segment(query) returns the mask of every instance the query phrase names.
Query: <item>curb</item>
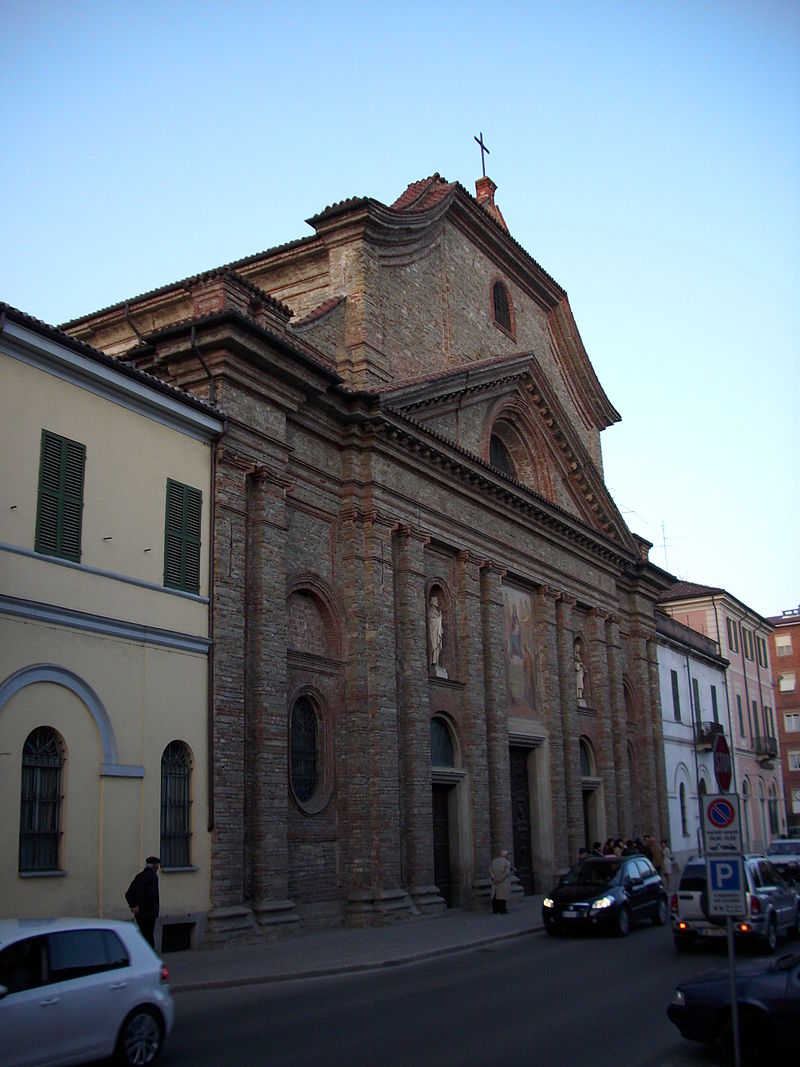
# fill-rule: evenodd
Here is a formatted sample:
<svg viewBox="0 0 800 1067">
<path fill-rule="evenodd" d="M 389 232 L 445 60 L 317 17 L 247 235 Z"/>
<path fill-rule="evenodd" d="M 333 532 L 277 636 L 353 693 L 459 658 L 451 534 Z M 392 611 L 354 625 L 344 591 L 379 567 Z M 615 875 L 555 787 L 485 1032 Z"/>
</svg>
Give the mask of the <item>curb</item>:
<svg viewBox="0 0 800 1067">
<path fill-rule="evenodd" d="M 472 951 L 493 944 L 527 936 L 542 930 L 544 926 L 540 924 L 526 929 L 483 938 L 467 943 L 439 947 L 387 958 L 383 960 L 314 967 L 304 970 L 270 974 L 255 974 L 216 979 L 211 978 L 170 983 L 171 994 L 186 993 L 273 983 L 364 972 L 405 965 L 439 957 Z"/>
</svg>

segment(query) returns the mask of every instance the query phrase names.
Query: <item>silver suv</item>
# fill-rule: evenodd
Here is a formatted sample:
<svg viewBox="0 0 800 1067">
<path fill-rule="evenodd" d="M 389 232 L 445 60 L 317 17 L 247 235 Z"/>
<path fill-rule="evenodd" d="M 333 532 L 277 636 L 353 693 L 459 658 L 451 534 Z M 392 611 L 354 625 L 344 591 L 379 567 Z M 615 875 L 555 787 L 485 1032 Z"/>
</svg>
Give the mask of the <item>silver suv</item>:
<svg viewBox="0 0 800 1067">
<path fill-rule="evenodd" d="M 785 881 L 770 862 L 762 856 L 746 856 L 743 863 L 746 883 L 746 915 L 734 922 L 733 929 L 737 939 L 744 941 L 758 941 L 770 953 L 775 951 L 779 935 L 800 936 L 800 890 Z M 693 857 L 687 863 L 682 873 L 678 888 L 671 898 L 671 918 L 674 941 L 678 951 L 687 951 L 700 939 L 724 938 L 726 933 L 724 918 L 709 916 L 705 858 Z"/>
</svg>

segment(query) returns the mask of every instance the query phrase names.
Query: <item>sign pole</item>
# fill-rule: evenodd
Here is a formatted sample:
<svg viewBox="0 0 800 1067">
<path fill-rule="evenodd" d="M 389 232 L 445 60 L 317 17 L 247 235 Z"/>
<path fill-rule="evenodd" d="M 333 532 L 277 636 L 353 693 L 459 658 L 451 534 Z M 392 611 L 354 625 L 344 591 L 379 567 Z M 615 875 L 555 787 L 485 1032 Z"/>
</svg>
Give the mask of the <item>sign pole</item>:
<svg viewBox="0 0 800 1067">
<path fill-rule="evenodd" d="M 730 991 L 732 1020 L 734 1059 L 734 1067 L 741 1067 L 741 1055 L 739 1031 L 739 1022 L 738 1001 L 736 993 L 735 966 L 735 952 L 732 917 L 726 916 L 726 932 L 729 960 Z"/>
<path fill-rule="evenodd" d="M 714 767 L 718 785 L 722 792 L 716 796 L 706 797 L 704 803 L 704 835 L 706 850 L 707 889 L 710 915 L 725 917 L 729 967 L 732 1032 L 735 1067 L 741 1067 L 739 1016 L 736 983 L 735 948 L 733 929 L 733 918 L 746 915 L 746 877 L 742 854 L 742 844 L 738 795 L 726 793 L 730 783 L 730 756 L 725 738 L 719 735 L 714 744 Z"/>
</svg>

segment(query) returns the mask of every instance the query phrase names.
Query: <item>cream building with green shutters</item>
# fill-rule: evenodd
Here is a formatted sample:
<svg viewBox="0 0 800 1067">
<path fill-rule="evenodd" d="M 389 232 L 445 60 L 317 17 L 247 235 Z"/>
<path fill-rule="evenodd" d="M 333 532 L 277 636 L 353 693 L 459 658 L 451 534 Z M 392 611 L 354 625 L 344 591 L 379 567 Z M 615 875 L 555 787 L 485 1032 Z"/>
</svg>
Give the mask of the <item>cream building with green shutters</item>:
<svg viewBox="0 0 800 1067">
<path fill-rule="evenodd" d="M 124 890 L 149 853 L 161 854 L 161 916 L 166 936 L 179 940 L 208 910 L 212 813 L 209 802 L 209 567 L 212 457 L 223 424 L 213 408 L 6 306 L 0 305 L 0 652 L 0 844 L 0 914 L 4 916 L 60 915 L 125 916 Z"/>
</svg>

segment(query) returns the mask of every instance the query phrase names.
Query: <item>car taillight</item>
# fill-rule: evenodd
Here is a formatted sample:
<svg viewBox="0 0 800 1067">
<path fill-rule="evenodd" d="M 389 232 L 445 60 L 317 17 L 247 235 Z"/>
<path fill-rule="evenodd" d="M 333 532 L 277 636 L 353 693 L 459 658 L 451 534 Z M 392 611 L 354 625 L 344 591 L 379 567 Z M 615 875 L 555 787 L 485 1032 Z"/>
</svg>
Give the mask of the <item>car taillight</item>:
<svg viewBox="0 0 800 1067">
<path fill-rule="evenodd" d="M 672 894 L 670 901 L 670 908 L 672 913 L 677 913 L 678 907 L 678 901 L 677 894 Z"/>
<path fill-rule="evenodd" d="M 752 896 L 751 899 L 751 914 L 754 916 L 761 914 L 761 904 L 759 898 Z"/>
<path fill-rule="evenodd" d="M 169 981 L 170 975 L 167 967 L 162 963 L 161 965 L 160 974 L 161 982 L 165 983 Z"/>
</svg>

